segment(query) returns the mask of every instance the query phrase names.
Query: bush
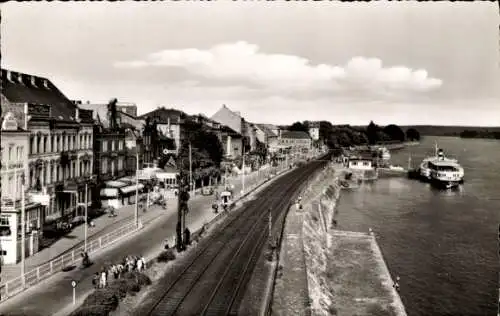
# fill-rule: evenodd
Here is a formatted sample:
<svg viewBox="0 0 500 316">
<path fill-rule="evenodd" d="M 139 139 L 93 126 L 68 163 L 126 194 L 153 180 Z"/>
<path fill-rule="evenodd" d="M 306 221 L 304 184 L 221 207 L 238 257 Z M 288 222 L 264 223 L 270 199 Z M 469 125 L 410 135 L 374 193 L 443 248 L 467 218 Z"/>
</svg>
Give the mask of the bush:
<svg viewBox="0 0 500 316">
<path fill-rule="evenodd" d="M 157 261 L 160 262 L 167 262 L 175 260 L 176 257 L 175 254 L 172 249 L 169 249 L 164 251 L 157 257 Z"/>
<path fill-rule="evenodd" d="M 124 273 L 121 279 L 113 280 L 109 283 L 108 287 L 104 289 L 97 289 L 87 297 L 81 306 L 69 316 L 106 316 L 118 307 L 119 300 L 124 298 L 128 294 L 134 295 L 141 290 L 141 286 L 146 286 L 152 283 L 148 275 L 135 271 Z"/>
<path fill-rule="evenodd" d="M 70 316 L 107 316 L 109 315 L 109 311 L 103 307 L 101 306 L 82 306 L 75 310 L 72 314 L 71 312 Z"/>
<path fill-rule="evenodd" d="M 151 280 L 148 276 L 143 273 L 135 271 L 130 271 L 132 272 L 127 272 L 122 275 L 123 279 L 130 280 L 134 280 L 134 282 L 132 282 L 141 286 L 147 286 L 152 284 Z"/>
</svg>

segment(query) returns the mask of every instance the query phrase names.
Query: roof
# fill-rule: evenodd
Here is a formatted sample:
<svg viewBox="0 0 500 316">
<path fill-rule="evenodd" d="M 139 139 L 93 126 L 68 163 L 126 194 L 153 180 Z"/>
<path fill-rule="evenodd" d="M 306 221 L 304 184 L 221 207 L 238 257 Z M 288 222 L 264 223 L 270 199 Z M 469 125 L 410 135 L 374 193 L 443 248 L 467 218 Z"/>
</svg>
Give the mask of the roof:
<svg viewBox="0 0 500 316">
<path fill-rule="evenodd" d="M 68 121 L 74 121 L 77 106 L 70 100 L 47 78 L 26 74 L 5 69 L 1 69 L 2 90 L 2 94 L 10 103 L 26 103 L 51 105 L 51 117 L 57 120 Z"/>
<path fill-rule="evenodd" d="M 161 123 L 166 124 L 168 123 L 168 119 L 170 119 L 170 123 L 174 124 L 186 117 L 188 117 L 188 115 L 184 112 L 180 110 L 174 109 L 172 108 L 168 109 L 164 107 L 160 107 L 152 111 L 139 116 L 138 118 L 142 119 L 146 119 L 148 117 L 153 120 L 157 120 L 158 123 L 163 124 Z"/>
<path fill-rule="evenodd" d="M 18 126 L 18 130 L 23 129 L 25 125 L 24 120 L 25 116 L 24 111 L 24 106 L 21 104 L 13 104 L 8 101 L 2 94 L 1 97 L 1 113 L 2 115 L 1 120 L 2 124 L 7 114 L 10 113 L 13 115 L 16 121 Z"/>
<path fill-rule="evenodd" d="M 278 136 L 274 133 L 273 129 L 276 129 L 276 127 L 270 124 L 255 124 L 255 126 L 256 126 L 266 134 L 266 136 L 274 137 Z"/>
<path fill-rule="evenodd" d="M 309 134 L 303 131 L 283 131 L 281 135 L 281 138 L 285 138 L 302 139 L 310 139 L 310 138 Z"/>
<path fill-rule="evenodd" d="M 221 124 L 220 129 L 221 131 L 226 133 L 233 137 L 240 137 L 243 136 L 228 126 L 224 125 Z"/>
<path fill-rule="evenodd" d="M 103 125 L 103 127 L 109 127 L 109 123 L 107 114 L 108 112 L 108 108 L 107 104 L 91 104 L 87 103 L 85 104 L 79 104 L 80 108 L 93 111 L 93 118 L 99 123 Z"/>
</svg>

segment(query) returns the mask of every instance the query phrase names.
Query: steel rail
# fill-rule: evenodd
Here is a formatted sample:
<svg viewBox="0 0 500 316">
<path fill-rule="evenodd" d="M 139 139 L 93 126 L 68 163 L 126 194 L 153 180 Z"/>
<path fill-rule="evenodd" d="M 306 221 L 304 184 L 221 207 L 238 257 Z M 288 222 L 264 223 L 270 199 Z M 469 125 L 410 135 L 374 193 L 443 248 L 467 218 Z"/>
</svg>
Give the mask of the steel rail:
<svg viewBox="0 0 500 316">
<path fill-rule="evenodd" d="M 242 293 L 244 282 L 252 274 L 254 265 L 258 259 L 265 244 L 269 236 L 267 225 L 263 224 L 260 230 L 254 231 L 257 236 L 257 242 L 252 245 L 247 243 L 254 234 L 250 234 L 243 241 L 231 260 L 223 275 L 213 291 L 209 301 L 205 306 L 202 315 L 233 315 L 237 314 L 237 310 L 233 310 L 234 304 L 238 296 Z M 280 219 L 284 218 L 285 209 L 291 205 L 291 200 L 283 198 L 273 210 L 272 227 L 279 223 Z M 287 193 L 292 193 L 292 196 L 297 194 L 301 187 L 296 187 L 296 180 L 290 188 Z M 250 256 L 239 257 L 242 250 L 250 245 Z M 234 288 L 223 288 L 222 286 L 225 282 L 231 287 L 233 280 L 238 280 Z M 239 269 L 238 265 L 233 264 L 239 259 L 243 265 L 243 269 Z M 311 177 L 312 173 L 307 170 L 305 181 Z M 316 170 L 319 166 L 309 165 L 310 169 Z M 300 182 L 305 182 L 302 178 Z"/>
<path fill-rule="evenodd" d="M 147 314 L 154 315 L 155 310 L 158 309 L 167 296 L 178 283 L 185 278 L 188 272 L 199 259 L 204 255 L 209 254 L 208 257 L 212 259 L 207 262 L 205 261 L 201 270 L 195 274 L 190 283 L 188 291 L 185 295 L 182 295 L 173 300 L 169 300 L 169 307 L 173 307 L 174 313 L 199 279 L 210 265 L 217 257 L 220 252 L 226 247 L 224 241 L 226 241 L 228 236 L 230 240 L 236 235 L 241 234 L 241 225 L 234 226 L 229 233 L 225 229 L 232 225 L 238 220 L 244 224 L 252 223 L 253 222 L 248 220 L 258 215 L 251 212 L 244 212 L 257 207 L 254 205 L 244 205 L 244 207 L 231 215 L 232 215 L 222 228 L 223 234 L 212 235 L 206 242 L 206 246 L 199 251 L 185 268 L 180 272 L 178 276 L 167 288 L 164 293 L 156 303 L 152 307 Z M 265 191 L 265 196 L 272 196 L 283 189 L 275 182 L 270 191 Z M 283 182 L 289 178 L 294 178 L 296 173 L 290 173 L 277 180 Z M 258 204 L 259 209 L 267 203 L 266 198 L 261 198 Z M 168 311 L 163 310 L 161 314 L 164 315 L 169 315 Z M 258 219 L 254 224 L 251 225 L 250 230 L 258 223 Z M 222 239 L 217 242 L 213 242 L 218 239 Z M 214 245 L 218 246 L 222 243 L 219 247 L 214 247 Z M 213 249 L 212 253 L 208 251 Z M 242 214 L 245 216 L 237 216 Z M 247 225 L 242 225 L 246 228 Z"/>
</svg>

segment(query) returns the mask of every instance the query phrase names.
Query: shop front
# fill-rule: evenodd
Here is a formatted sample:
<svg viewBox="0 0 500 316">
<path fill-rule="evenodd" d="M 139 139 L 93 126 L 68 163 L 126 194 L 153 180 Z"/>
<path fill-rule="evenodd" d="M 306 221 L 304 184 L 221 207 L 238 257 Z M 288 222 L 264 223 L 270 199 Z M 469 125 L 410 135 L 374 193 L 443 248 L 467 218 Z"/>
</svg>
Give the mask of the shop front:
<svg viewBox="0 0 500 316">
<path fill-rule="evenodd" d="M 3 264 L 16 264 L 21 260 L 22 238 L 22 226 L 21 209 L 18 204 L 16 209 L 13 204 L 3 200 L 2 207 L 2 212 L 0 215 L 0 237 L 2 261 Z M 28 203 L 25 207 L 25 257 L 31 256 L 39 251 L 40 239 L 41 238 L 40 229 L 42 222 L 41 214 L 43 211 L 43 206 L 38 203 Z"/>
</svg>

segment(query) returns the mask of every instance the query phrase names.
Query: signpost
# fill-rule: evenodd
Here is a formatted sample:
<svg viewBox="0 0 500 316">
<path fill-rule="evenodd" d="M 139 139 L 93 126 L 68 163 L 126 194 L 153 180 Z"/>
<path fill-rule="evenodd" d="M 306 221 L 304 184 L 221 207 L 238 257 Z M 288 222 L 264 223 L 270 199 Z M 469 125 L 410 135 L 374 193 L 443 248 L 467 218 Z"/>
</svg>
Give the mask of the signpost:
<svg viewBox="0 0 500 316">
<path fill-rule="evenodd" d="M 77 283 L 74 279 L 73 281 L 72 279 L 71 284 L 73 291 L 73 305 L 77 304 L 76 303 L 76 289 Z"/>
</svg>

